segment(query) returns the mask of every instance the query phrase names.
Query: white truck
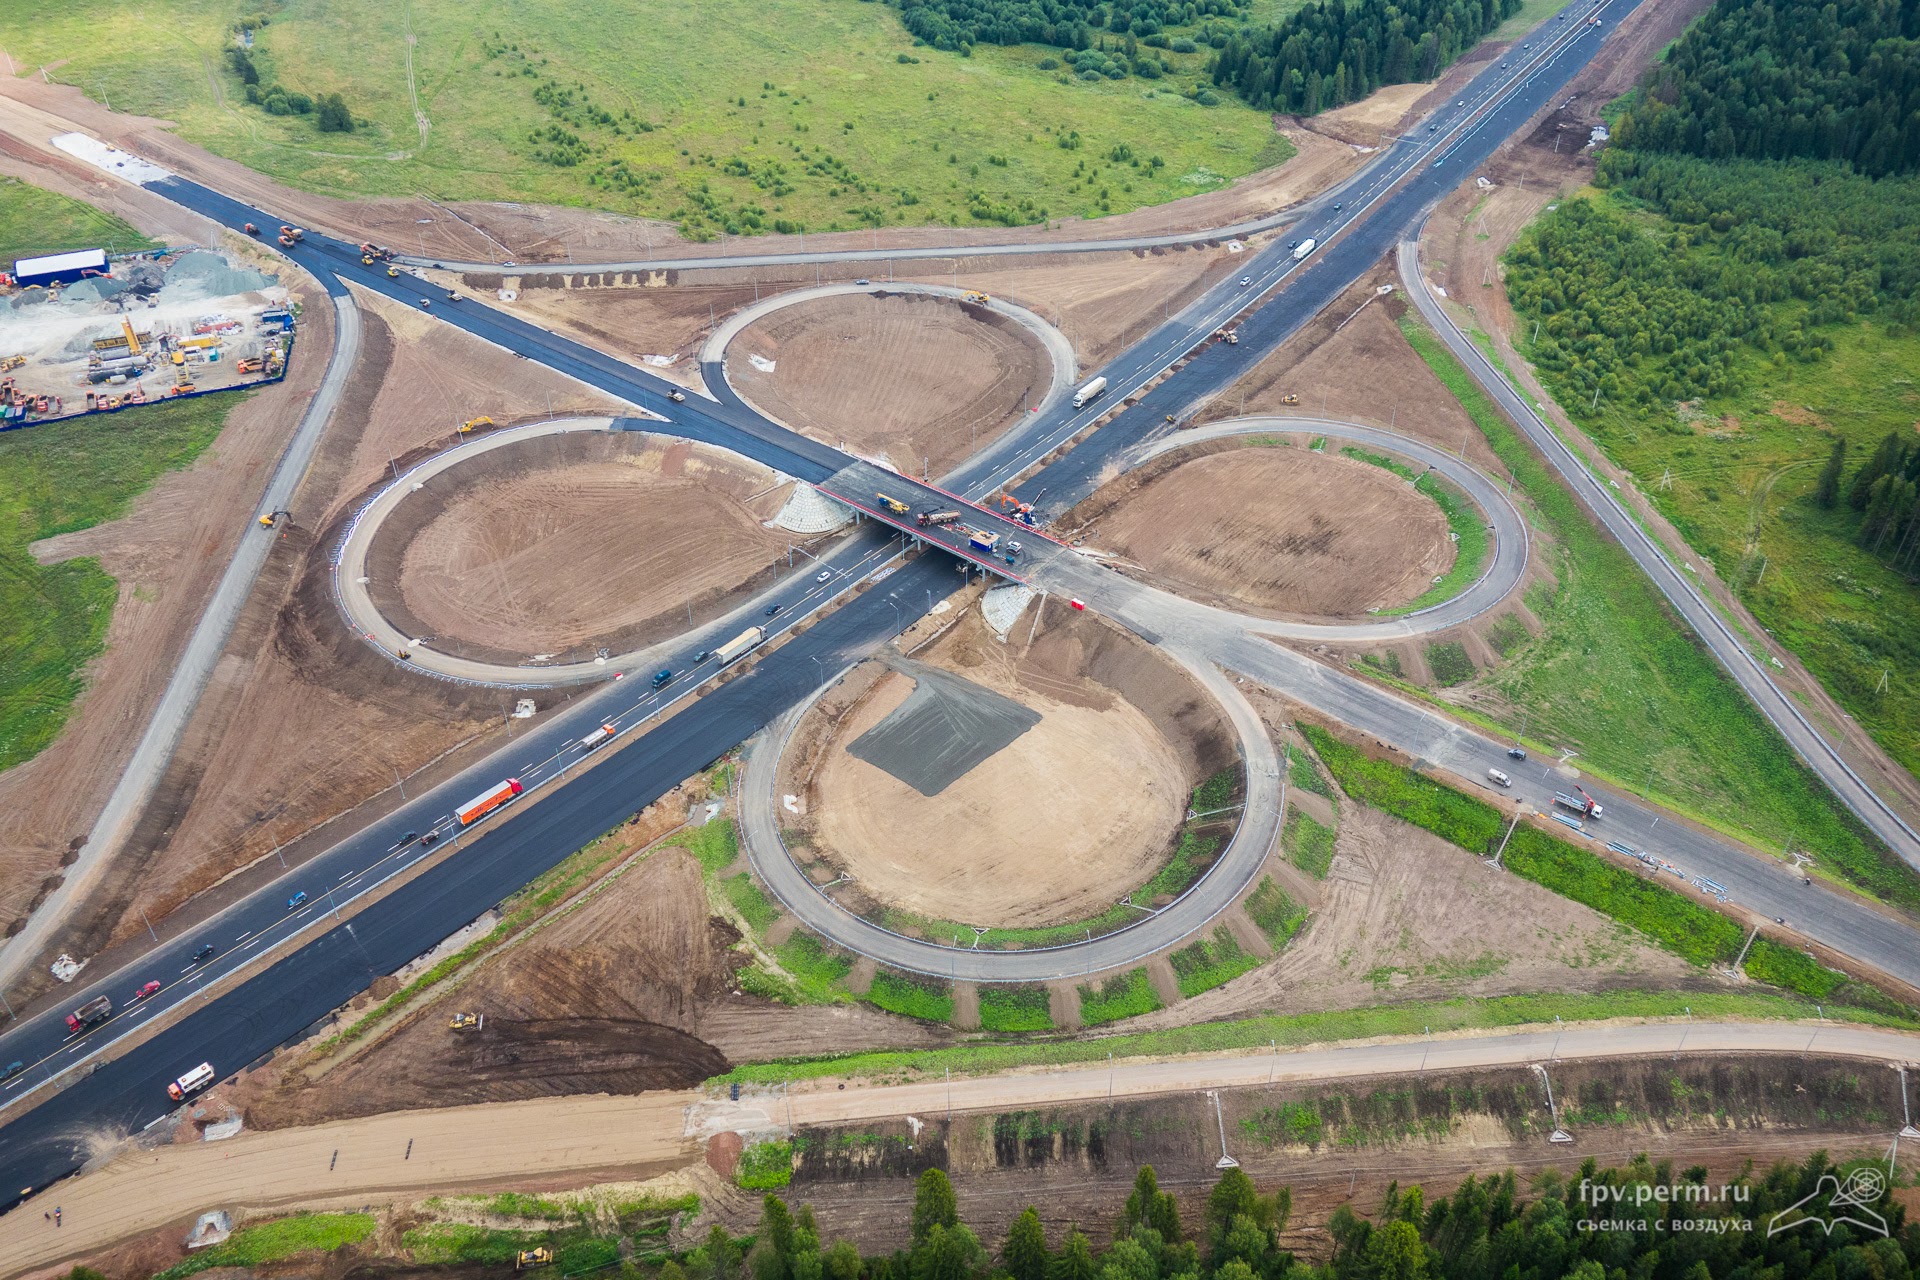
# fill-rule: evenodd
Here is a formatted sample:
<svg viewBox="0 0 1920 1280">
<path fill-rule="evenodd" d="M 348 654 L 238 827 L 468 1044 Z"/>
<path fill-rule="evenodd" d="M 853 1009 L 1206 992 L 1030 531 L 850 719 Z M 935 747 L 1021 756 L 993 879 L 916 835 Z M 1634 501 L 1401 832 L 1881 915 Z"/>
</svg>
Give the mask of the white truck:
<svg viewBox="0 0 1920 1280">
<path fill-rule="evenodd" d="M 1292 253 L 1292 260 L 1298 262 L 1308 256 L 1316 246 L 1317 241 L 1311 237 L 1300 242 L 1294 249 Z"/>
<path fill-rule="evenodd" d="M 1072 398 L 1072 408 L 1079 409 L 1105 392 L 1107 385 L 1107 379 L 1102 376 L 1094 378 L 1077 390 Z"/>
</svg>

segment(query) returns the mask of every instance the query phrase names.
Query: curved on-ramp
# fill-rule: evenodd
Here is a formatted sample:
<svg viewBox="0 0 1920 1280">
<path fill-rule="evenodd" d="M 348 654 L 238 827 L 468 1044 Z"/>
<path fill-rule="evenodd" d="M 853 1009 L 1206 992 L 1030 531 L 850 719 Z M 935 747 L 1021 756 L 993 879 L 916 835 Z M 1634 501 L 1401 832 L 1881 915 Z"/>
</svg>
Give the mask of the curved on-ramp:
<svg viewBox="0 0 1920 1280">
<path fill-rule="evenodd" d="M 774 818 L 777 763 L 796 726 L 831 681 L 773 724 L 748 753 L 741 786 L 741 827 L 747 856 L 760 880 L 802 925 L 836 945 L 896 968 L 964 982 L 1040 982 L 1131 965 L 1197 932 L 1233 904 L 1263 866 L 1278 839 L 1286 792 L 1273 742 L 1250 703 L 1216 667 L 1175 647 L 1163 649 L 1219 701 L 1235 731 L 1246 776 L 1246 802 L 1232 841 L 1203 877 L 1171 904 L 1118 931 L 1067 945 L 1014 951 L 982 950 L 905 937 L 845 910 L 807 876 L 786 850 Z M 1116 896 L 1132 886 L 1115 885 Z"/>
</svg>

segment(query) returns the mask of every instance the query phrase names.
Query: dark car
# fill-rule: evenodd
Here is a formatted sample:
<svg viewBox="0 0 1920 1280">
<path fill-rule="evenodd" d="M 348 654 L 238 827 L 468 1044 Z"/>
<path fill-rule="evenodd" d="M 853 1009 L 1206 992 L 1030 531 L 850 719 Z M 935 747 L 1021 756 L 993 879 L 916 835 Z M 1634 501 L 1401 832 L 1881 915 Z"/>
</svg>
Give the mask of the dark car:
<svg viewBox="0 0 1920 1280">
<path fill-rule="evenodd" d="M 398 847 L 404 847 L 413 843 L 420 838 L 419 832 L 409 831 L 404 833 L 398 842 Z"/>
<path fill-rule="evenodd" d="M 24 1062 L 16 1061 L 6 1066 L 4 1070 L 0 1070 L 0 1082 L 8 1081 L 21 1074 L 26 1069 Z"/>
<path fill-rule="evenodd" d="M 711 655 L 711 651 L 704 650 L 697 653 L 692 660 L 695 665 L 702 663 L 708 659 Z"/>
<path fill-rule="evenodd" d="M 776 603 L 766 607 L 763 614 L 768 617 L 772 617 L 778 615 L 784 607 L 781 603 Z"/>
<path fill-rule="evenodd" d="M 217 953 L 217 947 L 211 943 L 205 943 L 193 954 L 192 961 L 196 964 L 203 963 L 213 958 Z"/>
<path fill-rule="evenodd" d="M 1336 203 L 1332 206 L 1333 212 L 1340 212 L 1343 206 L 1341 203 Z"/>
<path fill-rule="evenodd" d="M 287 900 L 286 911 L 293 911 L 307 903 L 308 897 L 306 891 L 298 891 Z"/>
<path fill-rule="evenodd" d="M 1518 747 L 1513 747 L 1508 749 L 1507 754 L 1512 759 L 1524 761 L 1527 757 L 1526 752 L 1522 749 Z"/>
<path fill-rule="evenodd" d="M 663 668 L 654 674 L 652 678 L 652 688 L 659 689 L 672 679 L 674 673 L 669 669 Z"/>
<path fill-rule="evenodd" d="M 137 989 L 131 998 L 135 1002 L 142 1001 L 158 993 L 162 988 L 162 984 L 157 980 L 150 980 Z"/>
<path fill-rule="evenodd" d="M 430 831 L 423 836 L 421 842 L 423 847 L 430 847 L 438 842 L 440 838 L 439 833 Z"/>
</svg>

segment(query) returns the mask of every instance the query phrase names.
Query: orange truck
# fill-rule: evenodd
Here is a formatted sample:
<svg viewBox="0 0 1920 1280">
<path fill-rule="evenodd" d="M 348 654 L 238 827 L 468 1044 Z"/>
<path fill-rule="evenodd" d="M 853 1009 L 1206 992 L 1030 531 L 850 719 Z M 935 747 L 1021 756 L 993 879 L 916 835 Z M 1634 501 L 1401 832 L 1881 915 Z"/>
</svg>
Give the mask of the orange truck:
<svg viewBox="0 0 1920 1280">
<path fill-rule="evenodd" d="M 509 778 L 456 809 L 456 815 L 463 827 L 472 824 L 522 794 L 525 788 L 519 780 Z"/>
</svg>

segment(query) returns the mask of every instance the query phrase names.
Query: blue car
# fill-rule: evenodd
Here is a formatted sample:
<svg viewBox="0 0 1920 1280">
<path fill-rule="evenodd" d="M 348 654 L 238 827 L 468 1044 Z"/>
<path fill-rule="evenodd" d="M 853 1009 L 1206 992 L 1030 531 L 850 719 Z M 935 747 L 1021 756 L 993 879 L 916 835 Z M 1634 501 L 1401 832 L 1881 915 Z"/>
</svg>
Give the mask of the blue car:
<svg viewBox="0 0 1920 1280">
<path fill-rule="evenodd" d="M 304 890 L 295 894 L 287 900 L 286 909 L 290 912 L 298 908 L 307 902 L 308 895 Z"/>
</svg>

